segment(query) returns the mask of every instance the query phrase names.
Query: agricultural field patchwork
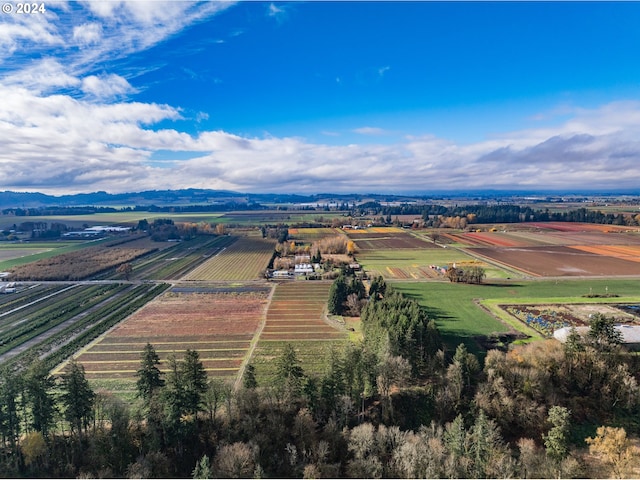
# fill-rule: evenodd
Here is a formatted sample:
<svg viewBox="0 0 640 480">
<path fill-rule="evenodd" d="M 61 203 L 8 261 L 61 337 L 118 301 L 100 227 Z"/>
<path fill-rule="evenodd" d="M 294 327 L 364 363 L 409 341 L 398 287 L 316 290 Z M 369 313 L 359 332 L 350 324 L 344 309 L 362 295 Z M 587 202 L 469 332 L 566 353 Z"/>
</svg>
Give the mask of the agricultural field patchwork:
<svg viewBox="0 0 640 480">
<path fill-rule="evenodd" d="M 256 373 L 259 384 L 267 384 L 275 374 L 275 366 L 274 361 L 287 343 L 293 344 L 306 374 L 321 373 L 324 364 L 325 356 L 333 345 L 342 345 L 348 338 L 347 332 L 334 327 L 325 321 L 326 308 L 331 282 L 301 281 L 292 281 L 277 285 L 267 312 L 266 321 L 251 362 L 256 368 Z"/>
<path fill-rule="evenodd" d="M 557 246 L 544 247 L 500 248 L 492 247 L 470 248 L 474 255 L 478 255 L 507 266 L 521 271 L 533 276 L 607 276 L 640 275 L 640 265 L 636 262 L 610 256 L 601 255 L 573 247 Z"/>
<path fill-rule="evenodd" d="M 92 246 L 42 259 L 26 264 L 16 266 L 10 270 L 9 280 L 14 281 L 63 280 L 79 280 L 88 278 L 107 271 L 123 263 L 130 262 L 154 251 L 158 248 L 148 244 L 145 238 L 143 245 L 137 245 L 136 241 L 127 242 L 128 237 L 114 241 L 104 243 L 98 246 Z"/>
<path fill-rule="evenodd" d="M 182 278 L 183 280 L 200 281 L 237 281 L 256 280 L 262 277 L 274 251 L 275 241 L 256 237 L 240 237 L 237 241 L 212 256 Z"/>
<path fill-rule="evenodd" d="M 175 292 L 169 291 L 146 305 L 77 355 L 77 360 L 84 365 L 87 377 L 98 388 L 106 388 L 117 393 L 131 393 L 135 388 L 135 373 L 140 364 L 140 355 L 147 341 L 154 346 L 161 359 L 160 369 L 165 370 L 167 357 L 173 353 L 179 359 L 187 349 L 197 350 L 209 377 L 220 377 L 232 380 L 236 377 L 265 314 L 270 287 L 257 286 L 234 291 L 231 286 L 220 290 L 203 287 Z"/>
<path fill-rule="evenodd" d="M 200 236 L 193 239 L 177 243 L 158 242 L 163 249 L 138 260 L 132 263 L 133 269 L 130 278 L 139 279 L 172 280 L 179 279 L 189 272 L 232 244 L 237 237 L 225 236 Z M 113 278 L 122 278 L 123 274 L 115 274 Z"/>
</svg>

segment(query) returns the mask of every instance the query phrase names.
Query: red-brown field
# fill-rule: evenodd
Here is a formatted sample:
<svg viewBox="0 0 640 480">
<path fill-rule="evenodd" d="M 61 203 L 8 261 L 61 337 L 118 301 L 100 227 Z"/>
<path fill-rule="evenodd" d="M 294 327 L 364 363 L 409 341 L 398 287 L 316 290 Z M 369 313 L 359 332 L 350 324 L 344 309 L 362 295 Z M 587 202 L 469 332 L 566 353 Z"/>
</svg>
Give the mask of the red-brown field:
<svg viewBox="0 0 640 480">
<path fill-rule="evenodd" d="M 462 232 L 464 233 L 450 234 L 444 234 L 448 237 L 458 242 L 471 246 L 487 246 L 510 247 L 516 247 L 531 246 L 532 244 L 525 239 L 516 237 L 504 232 Z"/>
<path fill-rule="evenodd" d="M 581 251 L 577 249 L 563 246 L 548 246 L 544 247 L 510 248 L 475 248 L 469 251 L 535 276 L 603 276 L 640 275 L 640 266 L 635 262 L 631 262 L 617 258 Z"/>
<path fill-rule="evenodd" d="M 534 227 L 542 229 L 559 231 L 562 232 L 599 232 L 603 233 L 618 232 L 625 232 L 631 230 L 638 232 L 640 231 L 637 227 L 632 228 L 627 226 L 605 225 L 587 223 L 569 222 L 529 222 L 521 225 L 528 227 Z"/>
<path fill-rule="evenodd" d="M 264 316 L 268 299 L 267 292 L 253 292 L 239 293 L 177 293 L 169 292 L 145 306 L 84 351 L 77 358 L 84 365 L 88 379 L 133 379 L 140 364 L 140 354 L 147 341 L 154 346 L 161 359 L 161 371 L 167 358 L 171 353 L 180 358 L 186 349 L 197 350 L 209 376 L 227 377 L 236 375 Z"/>
</svg>

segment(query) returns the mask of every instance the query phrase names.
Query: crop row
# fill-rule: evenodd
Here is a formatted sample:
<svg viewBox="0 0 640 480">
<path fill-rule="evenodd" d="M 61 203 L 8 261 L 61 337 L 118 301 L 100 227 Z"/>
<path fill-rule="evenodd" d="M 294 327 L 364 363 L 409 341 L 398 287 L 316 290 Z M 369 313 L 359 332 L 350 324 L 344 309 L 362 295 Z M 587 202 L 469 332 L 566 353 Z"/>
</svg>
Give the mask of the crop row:
<svg viewBox="0 0 640 480">
<path fill-rule="evenodd" d="M 10 328 L 5 328 L 0 334 L 0 354 L 5 353 L 44 332 L 51 329 L 77 315 L 104 300 L 103 296 L 113 289 L 114 285 L 106 285 L 102 286 L 82 286 L 73 288 L 71 298 L 56 298 L 56 301 L 39 310 L 34 316 L 20 320 L 12 324 Z"/>
<path fill-rule="evenodd" d="M 203 260 L 215 254 L 235 241 L 234 237 L 223 236 L 219 237 L 205 237 L 201 236 L 188 241 L 181 242 L 172 247 L 145 258 L 134 265 L 133 276 L 137 278 L 144 278 L 164 280 L 179 278 L 200 264 Z"/>
<path fill-rule="evenodd" d="M 17 308 L 23 307 L 32 302 L 36 301 L 40 298 L 57 290 L 60 287 L 56 286 L 34 285 L 26 289 L 21 290 L 14 294 L 10 295 L 4 295 L 0 296 L 0 315 L 4 315 Z"/>
<path fill-rule="evenodd" d="M 251 280 L 259 278 L 271 259 L 275 243 L 269 240 L 257 238 L 241 237 L 235 243 L 208 260 L 185 276 L 185 280 L 214 280 L 218 281 Z"/>
<path fill-rule="evenodd" d="M 52 368 L 117 324 L 171 286 L 167 284 L 145 284 L 133 287 L 126 294 L 119 298 L 115 307 L 111 304 L 105 305 L 82 318 L 82 323 L 74 325 L 59 334 L 58 338 L 49 340 L 40 349 L 45 348 L 48 353 L 53 346 L 61 345 L 47 356 L 45 360 L 48 366 Z"/>
<path fill-rule="evenodd" d="M 94 312 L 102 308 L 102 314 L 107 314 L 109 310 L 114 308 L 108 302 L 118 297 L 118 293 L 128 287 L 123 285 L 103 285 L 95 286 L 75 287 L 65 292 L 68 296 L 61 298 L 54 304 L 43 309 L 31 319 L 27 319 L 20 323 L 21 328 L 28 325 L 32 329 L 23 331 L 18 339 L 16 335 L 17 329 L 10 330 L 13 341 L 4 344 L 2 351 L 6 352 L 3 356 L 6 364 L 14 364 L 19 363 L 20 358 L 35 354 L 42 356 L 49 351 L 47 346 L 54 345 L 57 340 L 66 336 L 80 326 L 96 320 Z M 62 317 L 56 315 L 56 311 L 66 312 Z M 11 346 L 15 347 L 20 346 L 20 350 L 12 350 Z M 34 344 L 29 346 L 26 342 Z"/>
<path fill-rule="evenodd" d="M 326 282 L 290 282 L 277 285 L 268 310 L 265 324 L 251 362 L 255 367 L 259 383 L 271 381 L 275 374 L 276 360 L 288 342 L 293 344 L 303 369 L 310 374 L 321 373 L 327 352 L 335 345 L 342 345 L 347 339 L 346 333 L 330 326 L 323 318 L 331 284 Z"/>
</svg>

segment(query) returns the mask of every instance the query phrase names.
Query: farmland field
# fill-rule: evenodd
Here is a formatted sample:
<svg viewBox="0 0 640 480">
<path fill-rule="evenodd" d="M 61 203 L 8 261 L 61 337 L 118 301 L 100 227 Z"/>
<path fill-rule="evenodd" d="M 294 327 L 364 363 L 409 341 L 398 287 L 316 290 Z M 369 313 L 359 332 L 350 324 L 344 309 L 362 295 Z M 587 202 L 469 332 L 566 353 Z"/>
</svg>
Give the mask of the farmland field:
<svg viewBox="0 0 640 480">
<path fill-rule="evenodd" d="M 164 362 L 169 354 L 175 354 L 179 359 L 186 349 L 197 350 L 209 376 L 235 379 L 265 314 L 270 288 L 264 286 L 241 290 L 237 293 L 168 292 L 149 303 L 78 354 L 77 358 L 85 367 L 87 378 L 100 388 L 107 388 L 113 391 L 130 392 L 135 389 L 135 373 L 140 364 L 140 355 L 147 341 L 154 346 L 161 359 L 161 371 L 165 368 Z"/>
<path fill-rule="evenodd" d="M 148 239 L 138 239 L 134 236 L 124 237 L 84 248 L 38 260 L 30 263 L 13 267 L 10 271 L 9 280 L 14 281 L 43 280 L 78 280 L 87 278 L 106 271 L 123 263 L 128 262 L 154 251 L 157 247 L 149 244 Z"/>
<path fill-rule="evenodd" d="M 183 279 L 198 281 L 202 280 L 219 281 L 238 281 L 255 280 L 261 278 L 263 273 L 266 268 L 273 253 L 275 244 L 273 240 L 251 237 L 240 237 L 237 241 L 210 258 L 186 275 Z"/>
<path fill-rule="evenodd" d="M 610 256 L 599 255 L 594 253 L 564 246 L 550 246 L 546 247 L 506 248 L 487 247 L 471 249 L 473 253 L 527 273 L 534 276 L 605 276 L 640 275 L 640 266 L 636 262 L 632 262 Z"/>
<path fill-rule="evenodd" d="M 370 277 L 381 275 L 389 280 L 400 279 L 424 280 L 438 278 L 443 279 L 444 275 L 429 267 L 433 265 L 443 267 L 454 262 L 458 265 L 475 265 L 484 267 L 488 278 L 505 278 L 514 274 L 477 260 L 473 256 L 454 248 L 427 248 L 425 249 L 407 249 L 364 251 L 357 256 L 358 260 L 368 273 Z"/>
<path fill-rule="evenodd" d="M 83 285 L 73 284 L 50 286 L 35 286 L 21 289 L 16 295 L 5 295 L 0 306 L 0 362 L 16 364 L 29 355 L 38 355 L 52 366 L 95 337 L 111 327 L 162 291 L 163 285 L 134 285 L 114 284 L 101 285 Z"/>
<path fill-rule="evenodd" d="M 342 234 L 342 230 L 337 228 L 295 228 L 293 227 L 288 229 L 290 238 L 307 243 L 312 243 L 323 238 Z"/>
<path fill-rule="evenodd" d="M 39 260 L 53 257 L 60 254 L 72 252 L 92 246 L 108 243 L 107 239 L 89 241 L 85 240 L 77 241 L 28 242 L 13 244 L 0 244 L 0 271 L 5 271 L 17 266 L 22 265 Z M 13 250 L 24 251 L 19 255 L 14 255 Z"/>
<path fill-rule="evenodd" d="M 353 240 L 360 251 L 364 251 L 394 249 L 415 249 L 440 248 L 432 242 L 398 228 L 392 227 L 373 227 L 373 228 L 353 230 L 346 230 L 345 233 Z"/>
<path fill-rule="evenodd" d="M 259 383 L 264 384 L 270 380 L 275 373 L 274 359 L 279 355 L 286 343 L 292 343 L 306 373 L 321 373 L 325 356 L 332 345 L 340 345 L 348 339 L 346 331 L 338 330 L 327 323 L 324 318 L 331 282 L 295 281 L 277 285 L 267 313 L 266 322 L 251 362 L 255 367 Z"/>
<path fill-rule="evenodd" d="M 236 241 L 235 237 L 225 236 L 199 236 L 193 239 L 177 243 L 158 242 L 162 250 L 132 262 L 133 270 L 131 277 L 138 279 L 152 279 L 161 280 L 178 279 Z M 121 278 L 122 274 L 114 274 L 113 278 Z"/>
<path fill-rule="evenodd" d="M 488 307 L 500 305 L 534 303 L 603 303 L 607 300 L 610 304 L 613 299 L 589 299 L 582 296 L 589 294 L 613 294 L 620 295 L 616 302 L 638 302 L 638 280 L 628 279 L 604 279 L 568 280 L 542 280 L 495 283 L 483 285 L 453 284 L 442 282 L 421 283 L 396 281 L 391 284 L 403 293 L 419 301 L 436 322 L 449 349 L 453 349 L 462 340 L 471 349 L 479 351 L 475 338 L 494 332 L 507 332 L 509 328 L 506 323 L 502 323 L 495 317 L 502 317 L 494 308 L 481 308 L 479 304 Z M 535 331 L 527 333 L 535 336 Z M 493 316 L 489 311 L 495 312 Z"/>
</svg>

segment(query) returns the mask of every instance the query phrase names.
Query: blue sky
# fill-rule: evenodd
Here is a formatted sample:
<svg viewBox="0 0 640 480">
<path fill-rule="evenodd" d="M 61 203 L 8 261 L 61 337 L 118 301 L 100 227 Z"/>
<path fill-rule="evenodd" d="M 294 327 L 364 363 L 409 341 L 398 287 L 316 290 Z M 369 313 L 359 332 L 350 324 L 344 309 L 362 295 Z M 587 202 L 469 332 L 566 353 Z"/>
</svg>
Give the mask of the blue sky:
<svg viewBox="0 0 640 480">
<path fill-rule="evenodd" d="M 0 190 L 39 191 L 56 194 L 104 190 L 112 192 L 173 188 L 220 188 L 251 192 L 425 192 L 458 189 L 542 190 L 640 189 L 640 3 L 632 2 L 223 2 L 90 0 L 83 2 L 45 2 L 46 13 L 0 13 Z"/>
</svg>

